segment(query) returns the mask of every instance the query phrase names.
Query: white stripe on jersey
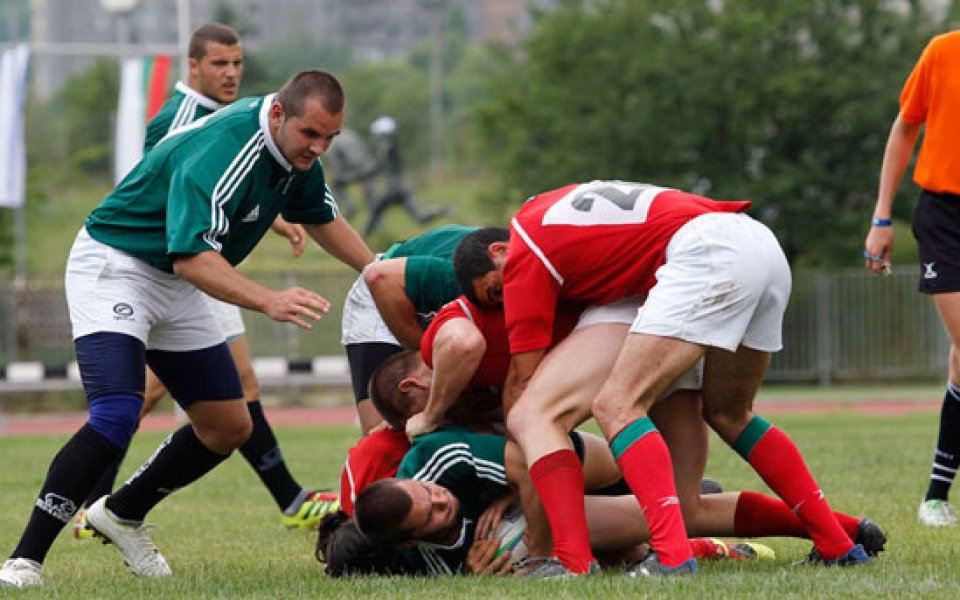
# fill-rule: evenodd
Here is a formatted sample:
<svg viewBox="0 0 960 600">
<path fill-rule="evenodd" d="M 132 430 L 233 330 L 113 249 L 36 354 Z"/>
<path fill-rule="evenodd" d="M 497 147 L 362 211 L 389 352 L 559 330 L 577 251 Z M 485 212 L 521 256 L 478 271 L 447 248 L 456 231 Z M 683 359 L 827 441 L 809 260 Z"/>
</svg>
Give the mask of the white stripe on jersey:
<svg viewBox="0 0 960 600">
<path fill-rule="evenodd" d="M 452 575 L 454 574 L 445 561 L 439 556 L 434 548 L 424 546 L 420 545 L 417 549 L 421 555 L 426 565 L 429 575 Z"/>
<path fill-rule="evenodd" d="M 264 144 L 262 130 L 258 129 L 236 156 L 221 176 L 214 188 L 211 199 L 211 227 L 203 236 L 204 241 L 217 251 L 221 251 L 222 246 L 216 239 L 218 235 L 223 236 L 229 232 L 229 222 L 223 208 L 255 165 Z"/>
<path fill-rule="evenodd" d="M 514 217 L 511 221 L 511 223 L 521 237 L 534 253 L 539 258 L 546 268 L 561 286 L 565 283 L 563 278 L 541 250 L 532 240 Z"/>
<path fill-rule="evenodd" d="M 464 312 L 470 321 L 475 323 L 475 319 L 471 311 L 466 303 L 462 299 L 458 298 L 455 301 L 461 308 Z"/>
<path fill-rule="evenodd" d="M 167 132 L 168 133 L 194 121 L 198 104 L 195 98 L 189 96 L 185 96 L 171 122 Z"/>
<path fill-rule="evenodd" d="M 325 182 L 324 187 L 324 202 L 331 208 L 333 213 L 333 217 L 336 218 L 340 213 L 339 208 L 331 191 L 328 185 Z"/>
<path fill-rule="evenodd" d="M 471 453 L 467 444 L 463 443 L 452 443 L 437 449 L 426 463 L 411 479 L 434 482 L 439 480 L 445 472 L 458 464 L 463 463 L 472 465 L 478 478 L 485 479 L 504 486 L 508 485 L 504 465 L 476 457 Z"/>
</svg>

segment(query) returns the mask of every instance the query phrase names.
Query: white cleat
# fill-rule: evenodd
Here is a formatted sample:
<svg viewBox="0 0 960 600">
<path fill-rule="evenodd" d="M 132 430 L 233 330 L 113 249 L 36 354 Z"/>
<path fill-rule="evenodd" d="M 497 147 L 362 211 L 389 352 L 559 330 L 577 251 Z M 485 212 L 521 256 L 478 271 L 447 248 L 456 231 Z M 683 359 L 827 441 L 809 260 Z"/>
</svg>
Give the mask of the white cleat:
<svg viewBox="0 0 960 600">
<path fill-rule="evenodd" d="M 29 559 L 21 558 L 6 560 L 0 570 L 0 587 L 8 586 L 11 587 L 23 588 L 43 585 L 41 574 L 42 568 L 41 564 Z"/>
<path fill-rule="evenodd" d="M 957 514 L 951 505 L 946 500 L 931 499 L 921 503 L 918 509 L 918 519 L 921 524 L 933 527 L 943 527 L 952 526 L 957 523 Z"/>
<path fill-rule="evenodd" d="M 87 509 L 87 523 L 97 532 L 118 547 L 124 555 L 125 561 L 135 575 L 150 577 L 159 577 L 170 576 L 172 572 L 161 553 L 146 533 L 146 529 L 142 523 L 124 523 L 109 511 L 105 505 L 107 496 L 103 496 Z"/>
</svg>

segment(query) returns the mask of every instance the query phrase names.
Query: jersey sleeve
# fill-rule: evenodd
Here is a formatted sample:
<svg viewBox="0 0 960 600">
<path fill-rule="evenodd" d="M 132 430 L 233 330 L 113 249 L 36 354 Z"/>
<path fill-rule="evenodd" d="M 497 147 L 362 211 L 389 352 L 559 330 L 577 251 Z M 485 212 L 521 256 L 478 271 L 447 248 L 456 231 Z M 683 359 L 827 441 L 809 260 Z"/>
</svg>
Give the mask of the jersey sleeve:
<svg viewBox="0 0 960 600">
<path fill-rule="evenodd" d="M 441 327 L 452 320 L 460 318 L 472 318 L 465 311 L 463 305 L 455 299 L 442 307 L 435 317 L 427 327 L 421 339 L 420 351 L 424 361 L 432 370 L 433 366 L 433 347 L 438 333 Z"/>
<path fill-rule="evenodd" d="M 503 273 L 503 291 L 505 319 L 511 354 L 515 354 L 549 348 L 553 337 L 556 306 L 559 294 L 559 285 L 535 254 L 519 237 L 511 235 L 511 243 Z"/>
<path fill-rule="evenodd" d="M 292 194 L 289 201 L 281 212 L 282 216 L 287 220 L 294 223 L 325 224 L 335 219 L 340 213 L 333 194 L 326 182 L 322 167 L 317 163 L 306 178 L 304 182 L 298 186 L 296 193 Z"/>
<path fill-rule="evenodd" d="M 935 37 L 927 46 L 905 82 L 900 97 L 900 115 L 905 122 L 916 125 L 926 121 L 930 86 L 933 67 L 935 60 L 937 41 Z"/>
<path fill-rule="evenodd" d="M 452 263 L 449 259 L 429 256 L 408 256 L 406 262 L 404 274 L 406 294 L 420 315 L 431 315 L 439 310 L 445 304 L 460 294 L 460 289 L 456 281 Z"/>
</svg>

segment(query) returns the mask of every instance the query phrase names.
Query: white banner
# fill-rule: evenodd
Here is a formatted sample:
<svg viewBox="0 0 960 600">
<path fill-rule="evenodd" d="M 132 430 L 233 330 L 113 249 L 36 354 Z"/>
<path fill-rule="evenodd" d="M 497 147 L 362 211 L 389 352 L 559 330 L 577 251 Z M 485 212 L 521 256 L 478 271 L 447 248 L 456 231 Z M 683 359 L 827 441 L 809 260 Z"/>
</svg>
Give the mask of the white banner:
<svg viewBox="0 0 960 600">
<path fill-rule="evenodd" d="M 4 51 L 0 57 L 0 207 L 18 207 L 24 204 L 26 193 L 26 160 L 23 119 L 23 110 L 27 87 L 27 72 L 29 53 L 27 45 L 23 44 L 12 49 Z"/>
<path fill-rule="evenodd" d="M 145 126 L 146 100 L 144 90 L 144 60 L 140 58 L 129 58 L 123 60 L 121 67 L 120 91 L 115 132 L 115 181 L 119 182 L 139 161 L 142 157 L 145 134 Z"/>
</svg>

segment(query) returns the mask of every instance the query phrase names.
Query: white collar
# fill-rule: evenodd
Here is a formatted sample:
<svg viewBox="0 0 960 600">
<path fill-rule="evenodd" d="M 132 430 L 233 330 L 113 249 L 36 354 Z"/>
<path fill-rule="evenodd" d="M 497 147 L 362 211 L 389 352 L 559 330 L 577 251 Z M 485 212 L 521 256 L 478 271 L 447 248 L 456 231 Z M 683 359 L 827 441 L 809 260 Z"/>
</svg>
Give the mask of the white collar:
<svg viewBox="0 0 960 600">
<path fill-rule="evenodd" d="M 277 162 L 289 173 L 292 169 L 292 165 L 282 154 L 276 144 L 271 133 L 269 125 L 269 111 L 276 94 L 271 94 L 264 97 L 259 116 L 260 126 L 264 134 L 265 144 L 270 153 Z"/>
<path fill-rule="evenodd" d="M 225 106 L 225 105 L 217 101 L 202 94 L 181 81 L 177 81 L 175 85 L 175 89 L 188 97 L 192 98 L 202 106 L 213 111 L 216 111 Z"/>
</svg>

